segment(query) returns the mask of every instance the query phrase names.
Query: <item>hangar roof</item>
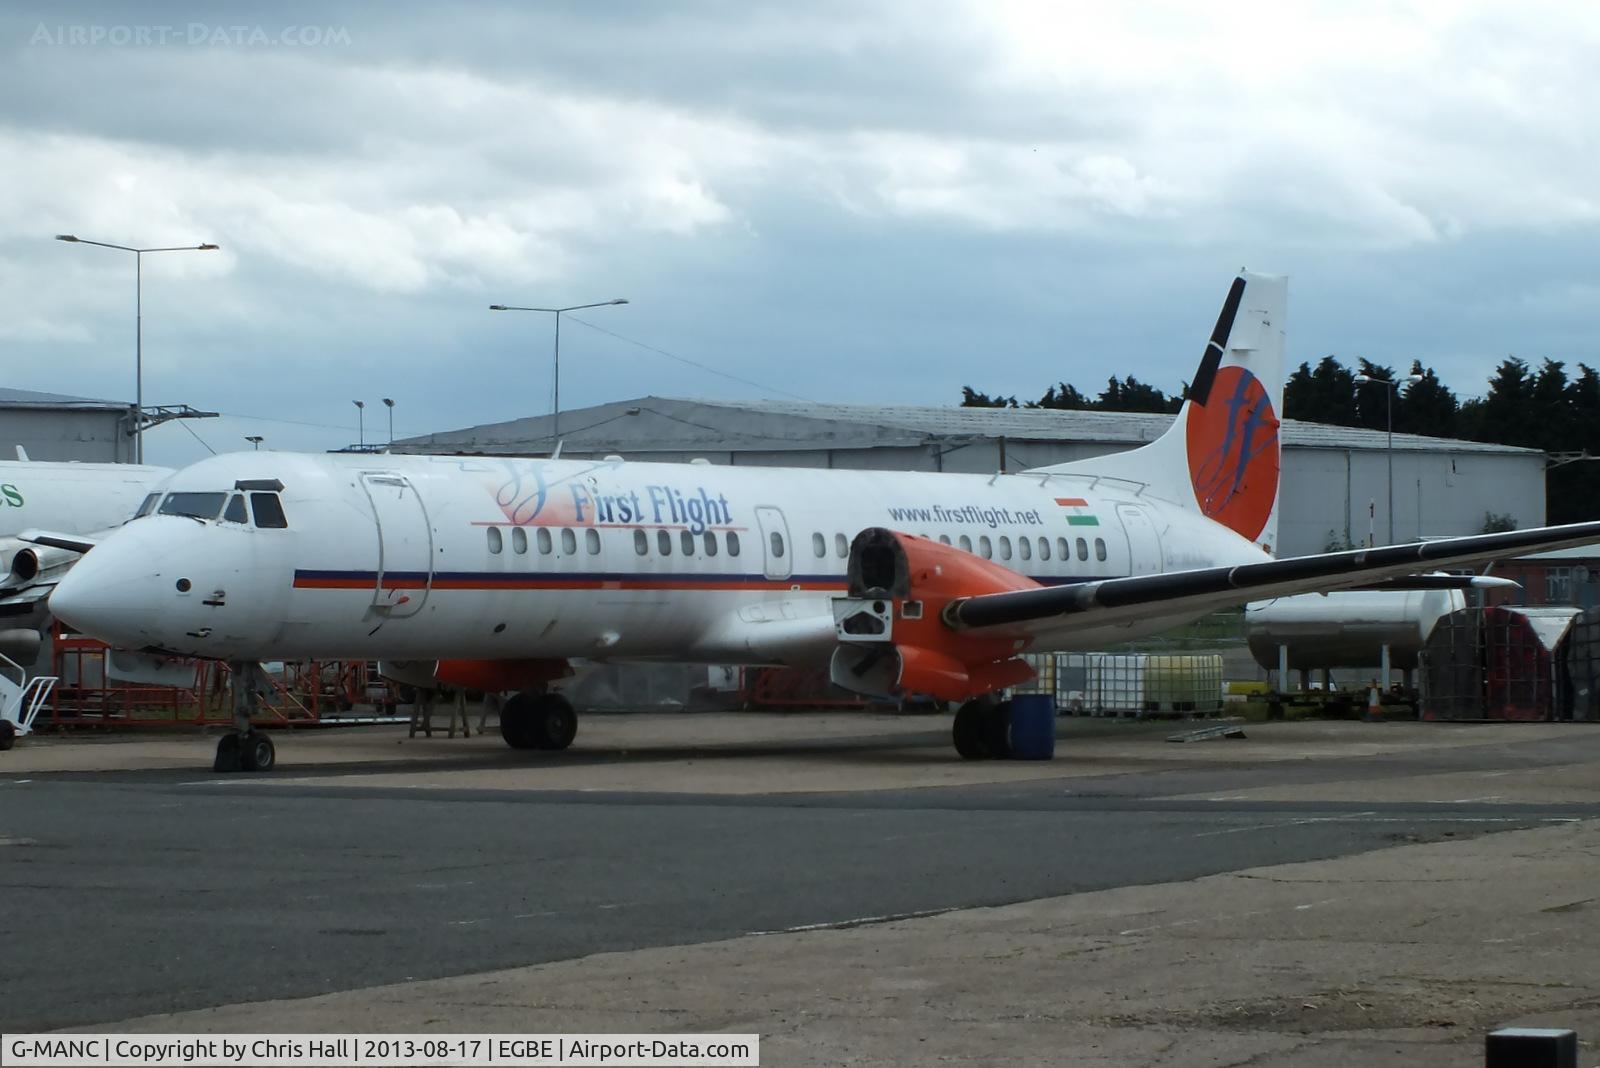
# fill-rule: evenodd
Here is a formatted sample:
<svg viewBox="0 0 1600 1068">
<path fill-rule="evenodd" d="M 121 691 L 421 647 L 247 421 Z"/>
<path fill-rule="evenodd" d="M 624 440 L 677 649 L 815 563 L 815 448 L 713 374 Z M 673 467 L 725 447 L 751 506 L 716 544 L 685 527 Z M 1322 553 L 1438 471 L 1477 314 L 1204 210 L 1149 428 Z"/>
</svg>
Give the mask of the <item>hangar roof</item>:
<svg viewBox="0 0 1600 1068">
<path fill-rule="evenodd" d="M 1079 442 L 1137 445 L 1156 439 L 1172 422 L 1172 415 L 1061 410 L 834 404 L 787 401 L 721 401 L 648 396 L 562 412 L 559 426 L 568 450 L 589 453 L 601 451 L 775 451 L 916 446 L 932 441 L 1007 437 L 1014 441 Z M 544 415 L 397 440 L 399 451 L 438 450 L 517 454 L 547 450 L 553 417 Z M 1387 434 L 1378 431 L 1283 420 L 1283 444 L 1290 448 L 1385 449 Z M 1393 438 L 1395 451 L 1477 452 L 1537 455 L 1537 450 L 1462 440 L 1396 433 Z"/>
<path fill-rule="evenodd" d="M 124 411 L 131 407 L 130 403 L 89 398 L 46 392 L 0 387 L 0 408 L 65 408 Z"/>
</svg>

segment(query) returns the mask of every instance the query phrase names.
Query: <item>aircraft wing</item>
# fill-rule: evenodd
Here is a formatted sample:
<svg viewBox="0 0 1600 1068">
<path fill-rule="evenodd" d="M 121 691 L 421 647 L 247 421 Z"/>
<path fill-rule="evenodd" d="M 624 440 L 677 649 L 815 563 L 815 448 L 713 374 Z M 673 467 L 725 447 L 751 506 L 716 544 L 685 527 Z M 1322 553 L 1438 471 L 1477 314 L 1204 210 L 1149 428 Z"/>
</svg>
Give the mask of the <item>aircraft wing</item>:
<svg viewBox="0 0 1600 1068">
<path fill-rule="evenodd" d="M 1600 522 L 1581 523 L 1265 561 L 1255 563 L 980 594 L 950 600 L 943 613 L 945 622 L 957 630 L 995 636 L 1037 636 L 1053 631 L 1130 622 L 1151 615 L 1199 614 L 1252 600 L 1304 593 L 1375 587 L 1407 588 L 1405 577 L 1444 566 L 1464 566 L 1504 557 L 1600 542 Z"/>
<path fill-rule="evenodd" d="M 89 535 L 59 533 L 45 530 L 29 529 L 21 532 L 16 536 L 16 540 L 43 547 L 59 549 L 80 554 L 85 553 L 95 546 L 100 539 L 112 533 L 110 529 Z"/>
</svg>

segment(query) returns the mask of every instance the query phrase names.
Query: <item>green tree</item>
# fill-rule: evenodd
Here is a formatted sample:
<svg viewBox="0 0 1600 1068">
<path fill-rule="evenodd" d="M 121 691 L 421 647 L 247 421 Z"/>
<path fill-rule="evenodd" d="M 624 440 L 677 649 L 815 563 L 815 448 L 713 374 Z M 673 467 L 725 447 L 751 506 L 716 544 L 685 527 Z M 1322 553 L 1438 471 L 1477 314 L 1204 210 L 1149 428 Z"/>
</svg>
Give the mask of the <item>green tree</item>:
<svg viewBox="0 0 1600 1068">
<path fill-rule="evenodd" d="M 997 395 L 992 396 L 975 390 L 969 386 L 962 386 L 963 398 L 961 407 L 1014 408 L 1019 406 L 1014 396 L 1008 397 Z"/>
</svg>

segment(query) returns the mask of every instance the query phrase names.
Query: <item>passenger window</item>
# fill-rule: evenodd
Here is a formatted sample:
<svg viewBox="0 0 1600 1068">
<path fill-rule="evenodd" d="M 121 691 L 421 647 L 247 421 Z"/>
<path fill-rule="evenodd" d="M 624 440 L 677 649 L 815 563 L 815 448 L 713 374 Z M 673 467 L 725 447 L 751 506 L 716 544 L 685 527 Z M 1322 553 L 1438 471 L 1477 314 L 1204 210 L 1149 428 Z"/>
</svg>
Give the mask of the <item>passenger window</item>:
<svg viewBox="0 0 1600 1068">
<path fill-rule="evenodd" d="M 813 532 L 813 548 L 815 557 L 822 560 L 827 554 L 827 548 L 825 536 L 819 532 Z"/>
<path fill-rule="evenodd" d="M 771 553 L 775 559 L 782 558 L 785 550 L 784 540 L 781 534 L 777 530 L 770 533 L 770 540 Z"/>
<path fill-rule="evenodd" d="M 958 546 L 962 551 L 971 552 L 973 547 L 969 535 L 961 534 L 958 540 Z"/>
<path fill-rule="evenodd" d="M 585 530 L 585 539 L 587 550 L 590 555 L 598 555 L 601 547 L 600 536 L 597 530 L 591 527 Z"/>
<path fill-rule="evenodd" d="M 1001 560 L 1010 560 L 1012 557 L 1012 545 L 1009 536 L 1000 536 L 998 541 L 1000 556 Z"/>
<path fill-rule="evenodd" d="M 1031 559 L 1032 555 L 1031 542 L 1027 537 L 1020 537 L 1018 540 L 1018 549 L 1020 557 L 1023 561 L 1027 561 Z"/>
<path fill-rule="evenodd" d="M 659 554 L 664 557 L 672 555 L 672 543 L 670 534 L 666 530 L 662 529 L 657 531 L 657 542 Z"/>
<path fill-rule="evenodd" d="M 279 497 L 272 492 L 255 492 L 250 495 L 255 524 L 258 528 L 279 529 L 286 529 L 288 525 Z"/>
<path fill-rule="evenodd" d="M 952 544 L 950 536 L 946 534 L 940 534 L 938 539 L 941 544 L 948 546 Z"/>
<path fill-rule="evenodd" d="M 705 555 L 712 557 L 716 556 L 718 551 L 717 542 L 713 532 L 708 531 L 703 534 L 703 543 Z"/>
<path fill-rule="evenodd" d="M 536 530 L 536 541 L 538 550 L 541 555 L 550 555 L 553 551 L 553 542 L 549 530 L 541 527 Z M 514 547 L 515 545 L 515 534 L 514 536 Z"/>
<path fill-rule="evenodd" d="M 1088 560 L 1088 555 L 1087 544 L 1084 538 L 1080 537 L 1076 539 L 1077 558 L 1081 561 Z"/>
<path fill-rule="evenodd" d="M 1105 541 L 1100 538 L 1095 538 L 1095 546 L 1096 560 L 1104 562 L 1107 558 L 1107 549 Z"/>
<path fill-rule="evenodd" d="M 157 492 L 148 494 L 144 499 L 134 518 L 142 517 L 150 514 L 155 510 L 156 506 L 160 499 L 161 494 Z"/>
<path fill-rule="evenodd" d="M 499 528 L 490 526 L 487 530 L 487 542 L 490 554 L 500 554 L 503 549 L 503 536 Z"/>
<path fill-rule="evenodd" d="M 730 530 L 727 534 L 727 543 L 728 555 L 735 557 L 740 556 L 740 540 L 737 533 Z"/>
<path fill-rule="evenodd" d="M 527 533 L 523 527 L 513 527 L 511 534 L 512 551 L 519 555 L 526 554 L 528 548 Z M 538 533 L 546 533 L 541 529 Z"/>
<path fill-rule="evenodd" d="M 249 524 L 249 518 L 244 497 L 240 494 L 234 494 L 229 499 L 222 518 L 226 521 L 239 524 Z"/>
<path fill-rule="evenodd" d="M 836 555 L 842 559 L 848 557 L 849 549 L 849 542 L 845 535 L 841 533 L 834 534 Z"/>
<path fill-rule="evenodd" d="M 649 549 L 648 538 L 645 532 L 641 529 L 634 529 L 634 539 L 636 554 L 640 556 L 644 556 L 648 554 Z"/>
<path fill-rule="evenodd" d="M 1058 537 L 1057 542 L 1058 556 L 1061 561 L 1065 562 L 1071 560 L 1071 552 L 1068 541 L 1065 537 Z"/>
<path fill-rule="evenodd" d="M 1038 538 L 1038 555 L 1041 560 L 1046 561 L 1051 559 L 1050 543 L 1048 538 L 1042 536 Z"/>
<path fill-rule="evenodd" d="M 992 559 L 992 547 L 990 538 L 986 535 L 980 535 L 978 542 L 979 555 L 986 559 Z"/>
<path fill-rule="evenodd" d="M 570 528 L 561 528 L 561 542 L 563 554 L 568 556 L 575 555 L 577 550 L 576 535 L 574 531 Z"/>
<path fill-rule="evenodd" d="M 680 539 L 682 554 L 685 556 L 693 556 L 695 551 L 696 540 L 693 534 L 686 530 L 681 532 Z"/>
</svg>

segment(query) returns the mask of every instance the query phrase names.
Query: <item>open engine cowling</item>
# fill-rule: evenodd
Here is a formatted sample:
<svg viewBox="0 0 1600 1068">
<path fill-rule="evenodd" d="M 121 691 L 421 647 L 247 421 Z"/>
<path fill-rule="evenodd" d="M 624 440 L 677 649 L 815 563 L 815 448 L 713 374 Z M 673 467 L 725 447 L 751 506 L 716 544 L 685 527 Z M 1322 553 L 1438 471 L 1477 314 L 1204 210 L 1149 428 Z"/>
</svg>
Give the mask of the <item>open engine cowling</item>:
<svg viewBox="0 0 1600 1068">
<path fill-rule="evenodd" d="M 943 619 L 943 608 L 953 599 L 990 593 L 1039 588 L 1039 584 L 998 564 L 928 538 L 872 527 L 856 535 L 849 554 L 848 595 L 833 600 L 837 644 L 829 670 L 833 683 L 856 692 L 895 697 L 907 694 L 927 694 L 942 700 L 963 700 L 1031 680 L 1035 672 L 1018 655 L 1027 648 L 1027 639 L 977 637 L 954 630 Z"/>
</svg>

